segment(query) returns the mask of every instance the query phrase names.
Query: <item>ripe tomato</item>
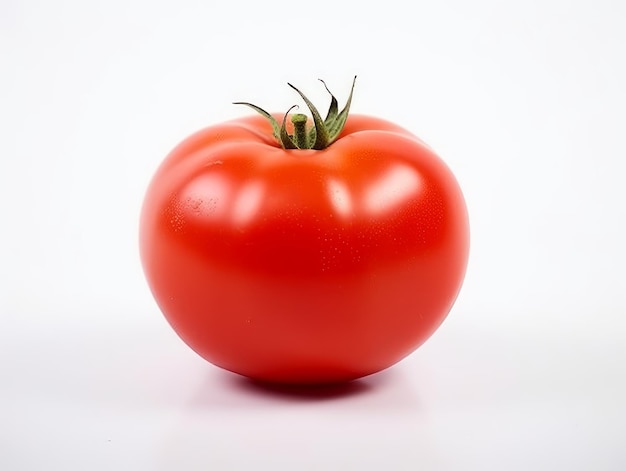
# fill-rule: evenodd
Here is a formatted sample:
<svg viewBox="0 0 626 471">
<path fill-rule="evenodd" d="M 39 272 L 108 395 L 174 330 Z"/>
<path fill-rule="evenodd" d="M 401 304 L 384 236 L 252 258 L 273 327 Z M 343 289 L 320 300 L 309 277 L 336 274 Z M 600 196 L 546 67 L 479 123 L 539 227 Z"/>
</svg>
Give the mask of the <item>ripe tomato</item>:
<svg viewBox="0 0 626 471">
<path fill-rule="evenodd" d="M 279 129 L 275 118 L 255 107 L 263 116 L 255 115 L 209 127 L 184 140 L 162 163 L 148 188 L 141 215 L 140 245 L 143 268 L 155 299 L 171 326 L 193 350 L 210 362 L 225 369 L 260 380 L 289 383 L 323 383 L 350 380 L 383 370 L 410 354 L 434 332 L 448 314 L 461 287 L 467 263 L 469 244 L 468 218 L 463 195 L 451 171 L 427 145 L 399 126 L 375 117 L 347 114 L 347 108 L 337 114 L 335 97 L 326 123 L 333 142 L 323 148 L 283 148 L 299 142 L 291 122 Z M 311 147 L 317 131 L 308 131 L 297 147 Z M 290 141 L 279 140 L 286 133 Z"/>
</svg>

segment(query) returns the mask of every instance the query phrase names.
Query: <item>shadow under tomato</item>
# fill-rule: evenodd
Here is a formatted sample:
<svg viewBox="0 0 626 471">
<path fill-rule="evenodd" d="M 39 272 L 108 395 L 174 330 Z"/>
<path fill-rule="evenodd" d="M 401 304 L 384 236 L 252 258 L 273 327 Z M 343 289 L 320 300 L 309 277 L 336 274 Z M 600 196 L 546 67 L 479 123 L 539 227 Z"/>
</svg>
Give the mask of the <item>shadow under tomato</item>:
<svg viewBox="0 0 626 471">
<path fill-rule="evenodd" d="M 343 383 L 316 385 L 296 385 L 269 383 L 252 379 L 214 367 L 204 370 L 207 374 L 198 384 L 198 388 L 189 399 L 187 406 L 197 415 L 200 411 L 217 410 L 254 410 L 286 404 L 315 404 L 340 402 L 345 405 L 347 410 L 406 413 L 407 410 L 419 409 L 419 397 L 404 371 L 395 367 L 360 379 Z"/>
<path fill-rule="evenodd" d="M 251 393 L 303 400 L 323 400 L 334 399 L 361 394 L 366 392 L 371 389 L 370 385 L 361 380 L 356 380 L 344 383 L 316 385 L 297 385 L 270 383 L 244 378 L 240 378 L 236 381 L 238 387 L 243 390 Z"/>
<path fill-rule="evenodd" d="M 287 384 L 264 382 L 228 373 L 230 386 L 244 393 L 271 398 L 300 401 L 318 401 L 338 399 L 362 395 L 382 387 L 388 376 L 388 372 L 383 372 L 363 378 L 346 382 L 325 384 Z"/>
</svg>

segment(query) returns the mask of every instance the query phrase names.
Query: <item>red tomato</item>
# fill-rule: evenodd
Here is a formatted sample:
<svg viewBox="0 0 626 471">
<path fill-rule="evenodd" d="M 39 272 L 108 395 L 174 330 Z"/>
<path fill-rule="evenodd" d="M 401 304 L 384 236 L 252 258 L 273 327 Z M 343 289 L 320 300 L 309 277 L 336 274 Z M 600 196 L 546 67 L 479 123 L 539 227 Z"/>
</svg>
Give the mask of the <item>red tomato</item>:
<svg viewBox="0 0 626 471">
<path fill-rule="evenodd" d="M 203 358 L 224 369 L 263 381 L 291 383 L 324 383 L 351 380 L 383 370 L 410 354 L 435 331 L 450 311 L 461 286 L 466 267 L 469 245 L 468 217 L 462 193 L 451 171 L 429 147 L 404 129 L 378 118 L 351 114 L 336 141 L 324 149 L 284 149 L 272 135 L 272 126 L 261 116 L 251 116 L 206 128 L 183 141 L 161 164 L 147 191 L 141 215 L 140 248 L 145 274 L 158 305 L 177 334 Z"/>
</svg>

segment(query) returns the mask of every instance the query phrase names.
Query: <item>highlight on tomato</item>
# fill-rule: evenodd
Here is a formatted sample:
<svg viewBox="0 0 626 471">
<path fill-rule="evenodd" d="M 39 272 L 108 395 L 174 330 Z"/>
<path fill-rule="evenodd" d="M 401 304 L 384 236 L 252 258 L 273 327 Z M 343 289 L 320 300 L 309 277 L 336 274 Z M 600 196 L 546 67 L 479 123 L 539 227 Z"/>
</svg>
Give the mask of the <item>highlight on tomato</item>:
<svg viewBox="0 0 626 471">
<path fill-rule="evenodd" d="M 257 112 L 252 115 L 207 127 L 184 139 L 162 162 L 147 189 L 140 219 L 140 254 L 147 282 L 165 318 L 184 342 L 207 361 L 222 368 L 264 382 L 315 384 L 349 381 L 384 370 L 412 353 L 435 332 L 451 310 L 464 280 L 469 250 L 469 221 L 463 194 L 452 172 L 430 147 L 405 129 L 381 118 L 349 113 L 355 83 L 341 112 L 336 98 L 330 93 L 330 106 L 324 118 L 301 91 L 289 84 L 307 105 L 310 116 L 300 113 L 269 113 L 254 104 L 242 103 Z"/>
</svg>

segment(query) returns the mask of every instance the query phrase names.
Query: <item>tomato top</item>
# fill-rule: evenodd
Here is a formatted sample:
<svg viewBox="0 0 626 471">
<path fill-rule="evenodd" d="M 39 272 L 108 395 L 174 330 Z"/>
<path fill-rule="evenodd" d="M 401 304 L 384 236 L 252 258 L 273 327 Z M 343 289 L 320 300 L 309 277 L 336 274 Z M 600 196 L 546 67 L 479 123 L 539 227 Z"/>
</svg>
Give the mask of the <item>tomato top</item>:
<svg viewBox="0 0 626 471">
<path fill-rule="evenodd" d="M 338 139 L 327 149 L 284 149 L 272 138 L 270 124 L 260 116 L 250 116 L 205 129 L 190 137 L 169 155 L 154 177 L 160 187 L 159 196 L 168 195 L 169 201 L 152 200 L 155 205 L 166 208 L 161 220 L 164 232 L 185 233 L 187 245 L 201 251 L 208 248 L 226 264 L 232 266 L 234 254 L 248 266 L 256 265 L 259 269 L 288 273 L 304 270 L 318 272 L 356 270 L 378 255 L 388 261 L 405 259 L 412 251 L 423 256 L 422 246 L 436 247 L 440 238 L 446 237 L 445 222 L 458 219 L 447 214 L 465 207 L 457 201 L 461 197 L 447 168 L 426 145 L 401 127 L 382 119 L 361 115 L 350 115 Z M 324 249 L 328 244 L 337 247 L 333 253 L 326 253 Z M 281 245 L 268 252 L 267 243 Z"/>
</svg>

